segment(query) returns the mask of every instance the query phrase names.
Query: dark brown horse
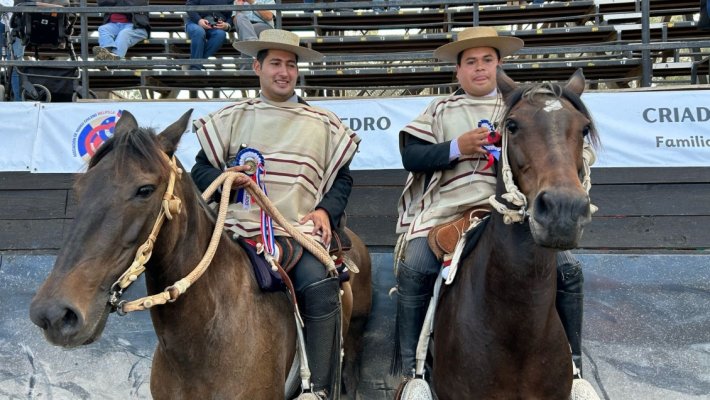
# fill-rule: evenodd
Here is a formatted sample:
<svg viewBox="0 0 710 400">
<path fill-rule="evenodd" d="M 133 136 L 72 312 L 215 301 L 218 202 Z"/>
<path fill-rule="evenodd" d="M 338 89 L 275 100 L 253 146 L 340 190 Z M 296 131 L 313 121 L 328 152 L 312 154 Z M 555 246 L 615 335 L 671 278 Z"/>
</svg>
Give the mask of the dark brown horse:
<svg viewBox="0 0 710 400">
<path fill-rule="evenodd" d="M 513 181 L 504 181 L 503 162 L 498 163 L 497 200 L 516 211 L 520 208 L 526 211 L 513 215 L 526 216 L 519 222 L 504 221 L 504 216 L 494 210 L 479 240 L 470 252 L 464 251 L 455 281 L 442 289 L 434 324 L 433 386 L 439 399 L 569 399 L 572 380 L 571 352 L 555 307 L 556 285 L 556 251 L 576 248 L 584 227 L 591 219 L 592 207 L 588 193 L 583 184 L 586 169 L 583 160 L 583 146 L 585 139 L 597 146 L 598 141 L 590 116 L 580 99 L 585 83 L 581 70 L 574 74 L 564 86 L 547 84 L 519 87 L 499 69 L 498 86 L 506 101 L 507 109 L 504 119 L 503 135 L 507 137 L 502 150 L 507 156 Z M 513 185 L 518 187 L 523 207 L 514 207 L 502 197 Z"/>
<path fill-rule="evenodd" d="M 101 146 L 91 161 L 88 170 L 77 183 L 79 205 L 77 214 L 52 271 L 33 299 L 30 310 L 31 320 L 42 329 L 48 341 L 56 345 L 73 348 L 99 339 L 110 312 L 109 292 L 113 284 L 132 262 L 138 248 L 147 238 L 159 212 L 171 169 L 167 161 L 173 154 L 190 120 L 190 111 L 158 135 L 139 127 L 132 115 L 125 111 L 116 125 L 114 136 Z M 291 305 L 285 293 L 265 293 L 260 291 L 244 250 L 222 233 L 217 251 L 207 271 L 176 301 L 149 309 L 158 340 L 152 363 L 151 390 L 154 399 L 258 399 L 271 400 L 284 398 L 284 382 L 294 359 L 296 340 L 295 321 Z M 158 235 L 145 272 L 148 294 L 158 293 L 190 273 L 203 256 L 215 224 L 214 216 L 206 207 L 188 174 L 182 174 L 175 184 L 174 193 L 182 202 L 182 212 L 165 221 Z M 370 259 L 366 248 L 357 237 L 353 237 L 354 246 L 350 256 L 360 269 L 360 275 L 352 281 L 356 287 L 345 286 L 344 316 L 355 319 L 366 319 L 370 306 Z M 361 333 L 351 329 L 349 336 L 357 338 Z"/>
</svg>

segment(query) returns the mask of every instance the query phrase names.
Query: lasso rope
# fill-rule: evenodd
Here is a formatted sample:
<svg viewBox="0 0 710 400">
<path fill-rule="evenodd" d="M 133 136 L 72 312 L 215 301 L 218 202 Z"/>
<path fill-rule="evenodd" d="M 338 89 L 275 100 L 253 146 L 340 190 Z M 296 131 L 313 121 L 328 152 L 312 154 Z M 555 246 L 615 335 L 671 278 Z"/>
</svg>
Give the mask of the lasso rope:
<svg viewBox="0 0 710 400">
<path fill-rule="evenodd" d="M 125 288 L 138 279 L 139 275 L 145 271 L 145 264 L 149 261 L 157 235 L 165 218 L 172 219 L 172 213 L 180 213 L 179 200 L 172 194 L 176 175 L 180 176 L 182 172 L 177 166 L 174 157 L 169 162 L 171 169 L 171 174 L 162 205 L 161 209 L 148 239 L 139 248 L 132 264 L 112 286 L 109 303 L 122 315 L 134 311 L 144 310 L 154 306 L 173 302 L 201 277 L 209 266 L 216 252 L 225 222 L 229 204 L 229 200 L 232 184 L 237 177 L 245 175 L 238 172 L 228 171 L 221 174 L 201 195 L 204 200 L 208 199 L 221 184 L 222 190 L 217 218 L 214 230 L 207 249 L 201 260 L 188 275 L 167 288 L 162 292 L 131 301 L 120 301 L 120 296 Z M 325 265 L 331 275 L 338 274 L 333 260 L 325 249 L 316 241 L 300 232 L 288 222 L 258 186 L 250 178 L 246 188 L 255 199 L 258 205 L 263 209 L 288 233 L 307 250 Z"/>
</svg>

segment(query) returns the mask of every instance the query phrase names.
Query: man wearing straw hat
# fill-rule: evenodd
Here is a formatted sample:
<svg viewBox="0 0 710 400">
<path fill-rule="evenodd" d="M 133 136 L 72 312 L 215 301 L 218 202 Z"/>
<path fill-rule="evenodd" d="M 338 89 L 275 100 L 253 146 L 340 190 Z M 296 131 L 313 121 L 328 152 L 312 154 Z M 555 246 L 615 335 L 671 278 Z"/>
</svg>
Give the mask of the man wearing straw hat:
<svg viewBox="0 0 710 400">
<path fill-rule="evenodd" d="M 299 45 L 299 36 L 276 28 L 261 32 L 259 40 L 233 43 L 234 47 L 242 53 L 256 58 L 252 65 L 260 83 L 260 93 L 258 97 L 237 102 L 194 122 L 202 149 L 197 156 L 191 175 L 202 191 L 225 170 L 249 171 L 241 162 L 245 150 L 263 164 L 265 172 L 261 178 L 269 198 L 284 217 L 301 232 L 325 244 L 330 244 L 333 230 L 343 215 L 352 186 L 349 165 L 361 139 L 330 111 L 309 105 L 294 92 L 298 76 L 298 62 L 320 61 L 323 56 L 317 52 Z M 312 393 L 323 399 L 327 398 L 339 374 L 335 373 L 340 357 L 340 306 L 338 277 L 329 277 L 324 265 L 305 250 L 300 260 L 289 272 L 296 294 L 305 328 L 307 359 L 311 370 Z M 263 225 L 258 207 L 245 208 L 243 204 L 230 204 L 225 227 L 236 237 L 251 238 L 260 234 Z M 273 232 L 277 237 L 289 235 L 279 226 L 273 225 Z M 235 181 L 235 186 L 243 185 L 245 181 Z"/>
<path fill-rule="evenodd" d="M 475 206 L 487 205 L 489 196 L 495 194 L 496 174 L 494 166 L 488 160 L 489 135 L 503 115 L 504 102 L 497 90 L 496 72 L 503 59 L 523 47 L 523 41 L 514 37 L 500 37 L 494 28 L 481 26 L 464 29 L 455 40 L 434 50 L 435 58 L 456 63 L 456 75 L 460 88 L 449 96 L 433 100 L 423 113 L 400 131 L 400 146 L 403 165 L 410 173 L 399 203 L 397 231 L 401 235 L 397 255 L 397 285 L 398 299 L 395 353 L 392 368 L 393 374 L 402 374 L 406 381 L 414 376 L 416 348 L 430 298 L 442 264 L 428 244 L 427 237 L 432 228 L 460 218 L 463 212 Z M 582 287 L 583 279 L 580 264 L 569 251 L 558 252 L 558 281 L 557 304 L 559 313 L 572 348 L 573 358 L 577 368 L 581 367 Z"/>
</svg>

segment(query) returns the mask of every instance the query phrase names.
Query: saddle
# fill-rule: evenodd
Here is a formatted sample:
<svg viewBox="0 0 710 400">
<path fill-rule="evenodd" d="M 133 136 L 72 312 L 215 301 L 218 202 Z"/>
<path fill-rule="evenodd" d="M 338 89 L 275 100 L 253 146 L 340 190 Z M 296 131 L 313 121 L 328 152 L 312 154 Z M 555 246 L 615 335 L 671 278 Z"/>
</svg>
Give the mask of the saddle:
<svg viewBox="0 0 710 400">
<path fill-rule="evenodd" d="M 279 272 L 273 270 L 262 254 L 256 250 L 263 245 L 261 234 L 250 238 L 238 238 L 238 242 L 246 251 L 253 267 L 258 284 L 263 291 L 277 291 L 284 290 L 290 283 L 287 277 L 282 277 Z M 357 273 L 357 267 L 346 261 L 345 252 L 351 249 L 352 243 L 344 228 L 346 219 L 344 214 L 338 226 L 333 229 L 329 253 L 334 258 L 339 278 L 341 283 L 348 281 L 350 277 L 348 268 Z M 304 251 L 303 246 L 291 237 L 277 236 L 274 241 L 278 251 L 278 255 L 276 261 L 283 271 L 289 273 L 300 260 Z"/>
<path fill-rule="evenodd" d="M 444 255 L 453 253 L 459 240 L 461 239 L 471 225 L 471 221 L 476 217 L 480 219 L 491 213 L 492 209 L 488 206 L 482 205 L 473 207 L 467 210 L 459 217 L 449 222 L 438 225 L 431 229 L 427 237 L 429 246 L 439 261 L 444 260 Z"/>
</svg>

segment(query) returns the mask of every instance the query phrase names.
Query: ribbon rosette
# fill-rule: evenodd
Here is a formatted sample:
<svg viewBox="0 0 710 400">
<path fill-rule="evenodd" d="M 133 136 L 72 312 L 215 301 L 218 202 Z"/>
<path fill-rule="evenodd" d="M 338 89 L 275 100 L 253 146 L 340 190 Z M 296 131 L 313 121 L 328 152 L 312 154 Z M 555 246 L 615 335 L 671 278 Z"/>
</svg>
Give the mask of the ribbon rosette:
<svg viewBox="0 0 710 400">
<path fill-rule="evenodd" d="M 486 119 L 483 119 L 478 122 L 478 127 L 486 127 L 489 131 L 489 137 L 488 139 L 489 145 L 484 145 L 483 148 L 488 152 L 487 157 L 488 160 L 486 165 L 484 166 L 483 171 L 489 168 L 493 165 L 494 161 L 499 159 L 501 151 L 501 148 L 496 145 L 500 143 L 501 136 L 500 133 L 496 130 L 495 125 Z"/>
<path fill-rule="evenodd" d="M 233 161 L 227 164 L 230 168 L 237 165 L 250 167 L 242 172 L 250 177 L 263 192 L 267 197 L 268 195 L 263 179 L 265 175 L 265 163 L 263 155 L 257 150 L 249 147 L 244 147 L 238 153 Z M 261 234 L 265 252 L 275 257 L 276 246 L 274 240 L 273 225 L 271 217 L 262 208 L 260 212 L 261 220 Z M 252 203 L 251 195 L 243 188 L 240 188 L 237 194 L 236 203 L 242 202 L 244 208 L 249 209 Z"/>
</svg>

